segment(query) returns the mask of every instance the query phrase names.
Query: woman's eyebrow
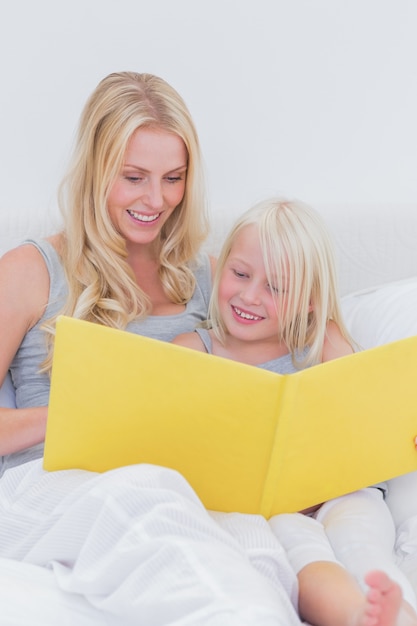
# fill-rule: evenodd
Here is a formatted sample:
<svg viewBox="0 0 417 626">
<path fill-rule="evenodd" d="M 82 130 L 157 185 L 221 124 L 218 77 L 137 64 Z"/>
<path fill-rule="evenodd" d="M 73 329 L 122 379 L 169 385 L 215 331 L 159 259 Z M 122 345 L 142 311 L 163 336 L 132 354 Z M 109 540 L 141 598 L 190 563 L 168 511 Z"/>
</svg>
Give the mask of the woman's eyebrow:
<svg viewBox="0 0 417 626">
<path fill-rule="evenodd" d="M 149 170 L 141 166 L 141 165 L 129 163 L 124 163 L 123 167 L 135 169 L 141 171 L 145 173 L 151 173 L 151 170 Z M 179 172 L 187 170 L 188 166 L 187 164 L 183 164 L 181 165 L 173 168 L 164 173 L 166 174 L 165 175 L 170 173 L 173 172 Z"/>
</svg>

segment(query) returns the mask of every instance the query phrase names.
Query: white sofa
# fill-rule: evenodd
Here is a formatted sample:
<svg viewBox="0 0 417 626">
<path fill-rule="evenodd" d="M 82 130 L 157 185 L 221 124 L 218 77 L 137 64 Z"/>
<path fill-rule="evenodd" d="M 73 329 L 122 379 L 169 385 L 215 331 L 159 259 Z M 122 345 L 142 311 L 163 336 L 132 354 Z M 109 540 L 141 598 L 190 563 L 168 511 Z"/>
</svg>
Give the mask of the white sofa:
<svg viewBox="0 0 417 626">
<path fill-rule="evenodd" d="M 417 205 L 339 205 L 316 206 L 324 217 L 334 238 L 344 312 L 349 329 L 359 344 L 366 348 L 417 333 Z M 0 623 L 10 625 L 52 626 L 58 624 L 84 626 L 112 624 L 82 598 L 58 590 L 51 572 L 23 563 L 0 559 Z M 37 237 L 56 231 L 59 226 L 59 216 L 54 210 L 37 215 L 27 209 L 16 214 L 0 214 L 0 255 L 27 237 Z M 212 233 L 206 246 L 216 254 L 229 227 L 239 210 L 212 212 Z M 0 405 L 13 405 L 13 388 L 7 379 L 0 391 Z"/>
</svg>

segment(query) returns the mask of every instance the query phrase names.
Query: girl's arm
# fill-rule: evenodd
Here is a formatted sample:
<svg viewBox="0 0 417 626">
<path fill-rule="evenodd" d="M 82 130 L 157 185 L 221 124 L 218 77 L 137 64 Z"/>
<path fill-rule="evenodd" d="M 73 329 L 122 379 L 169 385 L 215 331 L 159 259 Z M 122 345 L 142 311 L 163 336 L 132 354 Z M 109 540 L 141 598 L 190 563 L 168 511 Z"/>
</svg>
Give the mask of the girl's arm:
<svg viewBox="0 0 417 626">
<path fill-rule="evenodd" d="M 206 349 L 199 336 L 196 332 L 189 332 L 178 335 L 170 342 L 172 343 L 193 349 L 199 351 L 206 352 Z M 209 255 L 210 264 L 212 281 L 214 280 L 215 270 L 216 270 L 217 258 Z"/>
<path fill-rule="evenodd" d="M 4 380 L 8 369 L 25 335 L 41 318 L 48 300 L 49 290 L 49 275 L 42 256 L 34 246 L 26 245 L 7 252 L 0 260 L 0 385 Z M 44 441 L 47 413 L 47 406 L 21 409 L 0 408 L 0 455 L 6 455 L 26 448 Z"/>
<path fill-rule="evenodd" d="M 171 343 L 184 346 L 202 352 L 206 352 L 206 349 L 199 336 L 197 332 L 188 332 L 179 335 L 173 339 Z"/>
<path fill-rule="evenodd" d="M 323 347 L 322 362 L 328 361 L 339 357 L 348 355 L 353 353 L 354 351 L 351 345 L 343 336 L 337 324 L 333 321 L 329 321 L 327 327 L 326 335 Z"/>
</svg>

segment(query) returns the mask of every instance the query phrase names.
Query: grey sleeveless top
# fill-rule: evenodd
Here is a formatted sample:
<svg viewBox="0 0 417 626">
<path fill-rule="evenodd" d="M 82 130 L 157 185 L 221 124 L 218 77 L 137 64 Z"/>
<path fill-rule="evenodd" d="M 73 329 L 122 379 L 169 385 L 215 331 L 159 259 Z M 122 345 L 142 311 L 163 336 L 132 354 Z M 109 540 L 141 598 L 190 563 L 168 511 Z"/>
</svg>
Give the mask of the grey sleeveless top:
<svg viewBox="0 0 417 626">
<path fill-rule="evenodd" d="M 34 245 L 42 255 L 45 261 L 50 278 L 50 290 L 48 304 L 41 319 L 25 336 L 10 366 L 10 372 L 16 392 L 16 408 L 47 406 L 49 398 L 50 382 L 48 374 L 39 374 L 39 366 L 46 357 L 45 335 L 41 328 L 42 324 L 61 310 L 67 298 L 68 288 L 63 267 L 55 248 L 46 240 L 29 240 L 22 243 Z M 211 269 L 208 255 L 201 254 L 191 267 L 196 278 L 196 287 L 193 295 L 183 311 L 175 315 L 159 316 L 150 316 L 141 320 L 135 320 L 127 326 L 127 331 L 170 342 L 176 335 L 194 330 L 197 325 L 206 319 L 211 289 Z M 42 456 L 43 452 L 43 443 L 22 451 L 3 457 L 0 475 L 8 468 Z"/>
<path fill-rule="evenodd" d="M 286 354 L 281 357 L 274 359 L 256 366 L 257 367 L 279 374 L 290 374 L 299 371 L 294 365 L 290 354 Z M 197 332 L 207 351 L 210 355 L 212 352 L 212 341 L 208 330 L 203 328 L 196 328 L 194 332 Z"/>
</svg>

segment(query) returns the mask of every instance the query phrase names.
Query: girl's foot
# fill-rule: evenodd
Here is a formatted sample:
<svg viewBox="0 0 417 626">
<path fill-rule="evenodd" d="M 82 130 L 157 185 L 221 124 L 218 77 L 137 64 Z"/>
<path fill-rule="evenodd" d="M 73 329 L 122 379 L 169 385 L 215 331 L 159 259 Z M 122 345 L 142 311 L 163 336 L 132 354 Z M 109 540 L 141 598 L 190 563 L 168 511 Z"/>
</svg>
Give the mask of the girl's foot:
<svg viewBox="0 0 417 626">
<path fill-rule="evenodd" d="M 366 574 L 365 581 L 369 587 L 366 597 L 366 602 L 362 622 L 362 626 L 398 626 L 398 620 L 401 608 L 403 603 L 401 590 L 398 584 L 389 578 L 384 572 L 378 571 L 373 571 Z"/>
</svg>

